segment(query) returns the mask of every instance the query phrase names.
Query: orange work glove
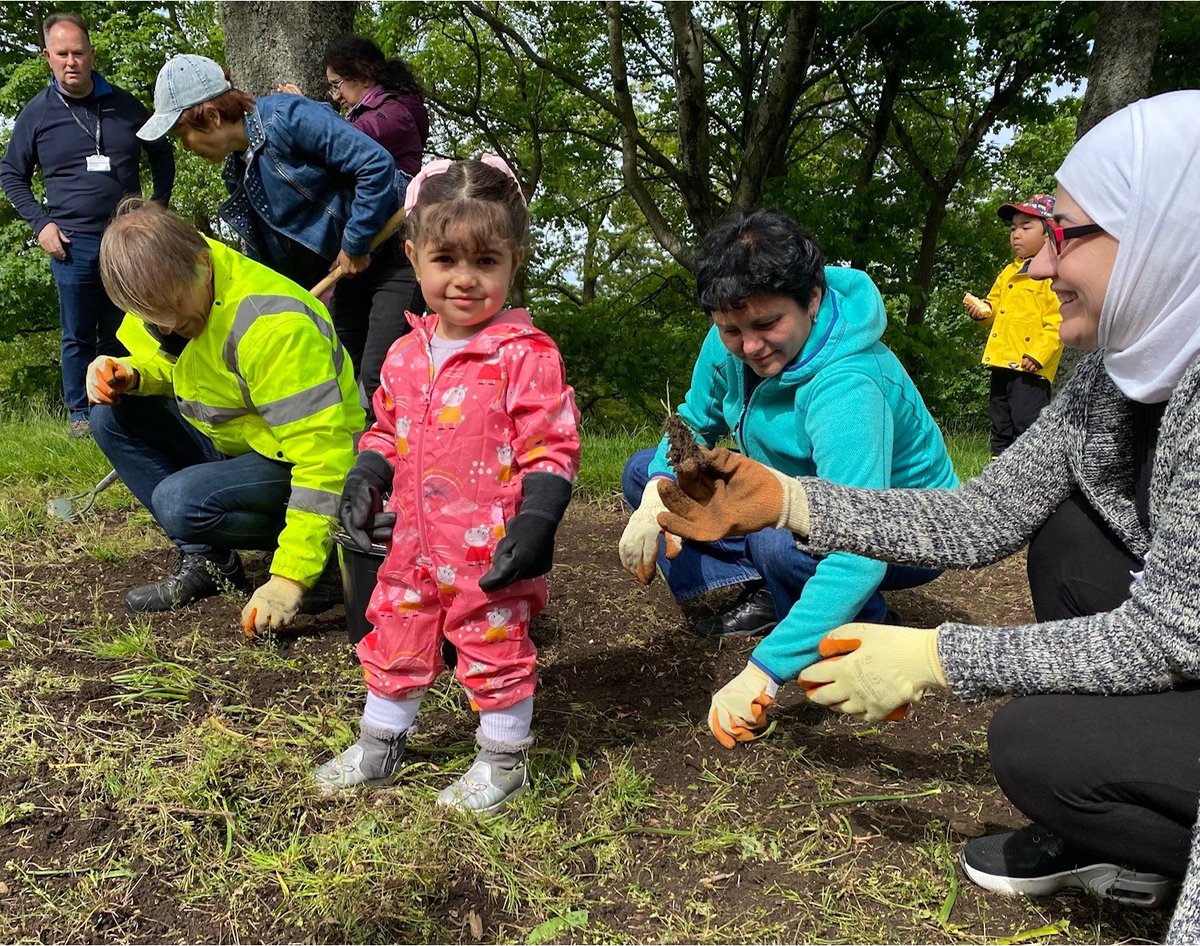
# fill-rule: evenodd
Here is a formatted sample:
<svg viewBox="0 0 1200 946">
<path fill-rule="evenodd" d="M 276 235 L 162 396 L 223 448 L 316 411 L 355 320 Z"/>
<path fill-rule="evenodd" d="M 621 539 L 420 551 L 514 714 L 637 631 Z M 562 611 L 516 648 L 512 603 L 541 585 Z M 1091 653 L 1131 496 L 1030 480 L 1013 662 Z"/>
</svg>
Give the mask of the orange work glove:
<svg viewBox="0 0 1200 946">
<path fill-rule="evenodd" d="M 136 389 L 140 375 L 130 361 L 110 356 L 98 356 L 89 364 L 85 378 L 86 389 L 89 400 L 94 403 L 113 405 L 122 393 Z"/>
<path fill-rule="evenodd" d="M 689 540 L 709 542 L 730 536 L 745 535 L 767 527 L 788 528 L 806 535 L 808 530 L 808 505 L 803 488 L 797 480 L 743 455 L 724 448 L 709 450 L 701 448 L 703 459 L 695 473 L 679 474 L 677 484 L 666 481 L 659 484 L 659 493 L 667 511 L 659 514 L 658 523 L 665 530 Z"/>
<path fill-rule="evenodd" d="M 806 668 L 798 678 L 809 699 L 835 710 L 871 721 L 901 719 L 905 714 L 909 704 L 919 701 L 928 689 L 947 685 L 937 652 L 937 630 L 859 623 L 851 623 L 832 630 L 820 641 L 819 652 L 825 659 Z"/>
<path fill-rule="evenodd" d="M 733 749 L 737 742 L 751 741 L 761 735 L 767 724 L 766 708 L 772 704 L 779 685 L 753 663 L 749 663 L 736 677 L 714 694 L 710 705 L 709 725 L 714 736 L 723 747 Z"/>
</svg>

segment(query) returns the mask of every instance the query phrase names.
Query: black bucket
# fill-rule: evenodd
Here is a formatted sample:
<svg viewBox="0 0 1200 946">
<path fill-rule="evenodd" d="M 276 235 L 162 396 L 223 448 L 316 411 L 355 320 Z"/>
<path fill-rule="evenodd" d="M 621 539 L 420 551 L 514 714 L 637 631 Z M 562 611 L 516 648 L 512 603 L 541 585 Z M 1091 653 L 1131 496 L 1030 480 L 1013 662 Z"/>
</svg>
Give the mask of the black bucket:
<svg viewBox="0 0 1200 946">
<path fill-rule="evenodd" d="M 344 533 L 338 532 L 334 537 L 339 549 L 339 562 L 344 592 L 344 607 L 347 623 L 347 632 L 350 643 L 355 646 L 373 628 L 365 613 L 377 583 L 378 571 L 388 551 L 384 545 L 373 544 L 369 552 L 360 551 Z M 442 658 L 447 668 L 453 669 L 457 661 L 456 647 L 448 640 L 443 639 L 441 643 Z"/>
<path fill-rule="evenodd" d="M 339 548 L 339 562 L 344 594 L 344 607 L 346 616 L 348 637 L 351 644 L 355 645 L 373 628 L 365 613 L 376 584 L 378 571 L 387 553 L 386 546 L 373 544 L 369 552 L 360 551 L 343 532 L 333 536 Z"/>
</svg>

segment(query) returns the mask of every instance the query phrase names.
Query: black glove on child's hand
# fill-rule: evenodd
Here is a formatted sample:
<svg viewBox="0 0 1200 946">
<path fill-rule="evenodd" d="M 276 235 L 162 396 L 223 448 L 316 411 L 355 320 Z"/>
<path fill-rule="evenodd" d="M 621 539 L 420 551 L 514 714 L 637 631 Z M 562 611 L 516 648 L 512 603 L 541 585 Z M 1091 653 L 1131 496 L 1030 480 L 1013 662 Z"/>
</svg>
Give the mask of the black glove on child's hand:
<svg viewBox="0 0 1200 946">
<path fill-rule="evenodd" d="M 390 493 L 393 480 L 393 469 L 382 454 L 369 450 L 360 453 L 353 468 L 347 476 L 340 501 L 338 515 L 342 529 L 359 551 L 369 552 L 373 541 L 386 542 L 396 519 L 394 513 L 382 513 L 384 497 Z"/>
<path fill-rule="evenodd" d="M 491 568 L 479 581 L 479 588 L 488 593 L 520 580 L 540 576 L 549 572 L 553 563 L 554 541 L 557 527 L 571 499 L 571 483 L 563 477 L 550 473 L 530 472 L 522 479 L 523 499 L 520 513 L 506 523 L 504 536 L 496 546 Z"/>
</svg>

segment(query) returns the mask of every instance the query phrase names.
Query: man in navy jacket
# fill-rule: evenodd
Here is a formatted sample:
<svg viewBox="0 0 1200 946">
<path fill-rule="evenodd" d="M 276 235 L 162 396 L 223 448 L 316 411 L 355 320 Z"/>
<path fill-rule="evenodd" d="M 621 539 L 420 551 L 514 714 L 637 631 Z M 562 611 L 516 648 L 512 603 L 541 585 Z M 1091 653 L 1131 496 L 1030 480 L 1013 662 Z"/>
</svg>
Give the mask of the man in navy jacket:
<svg viewBox="0 0 1200 946">
<path fill-rule="evenodd" d="M 153 199 L 168 202 L 174 179 L 174 162 L 169 142 L 142 143 L 134 134 L 150 115 L 130 93 L 113 86 L 93 69 L 94 53 L 84 21 L 70 14 L 54 14 L 44 21 L 45 56 L 53 75 L 49 86 L 33 98 L 18 115 L 0 170 L 0 186 L 35 233 L 42 249 L 49 255 L 60 301 L 62 379 L 73 437 L 89 435 L 85 372 L 97 352 L 123 352 L 115 336 L 123 314 L 109 301 L 100 279 L 98 265 L 100 237 L 122 196 L 140 193 L 139 164 L 143 148 L 148 156 L 153 184 Z M 31 184 L 35 168 L 40 166 L 45 186 L 45 206 L 34 197 Z"/>
</svg>

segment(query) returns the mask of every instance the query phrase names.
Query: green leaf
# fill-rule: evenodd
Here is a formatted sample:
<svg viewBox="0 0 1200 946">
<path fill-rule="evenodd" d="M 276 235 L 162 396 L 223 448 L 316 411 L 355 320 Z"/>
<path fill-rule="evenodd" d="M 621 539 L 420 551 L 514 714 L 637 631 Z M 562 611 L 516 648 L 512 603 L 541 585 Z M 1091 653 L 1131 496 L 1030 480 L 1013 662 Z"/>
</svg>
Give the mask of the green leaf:
<svg viewBox="0 0 1200 946">
<path fill-rule="evenodd" d="M 565 931 L 583 928 L 588 924 L 588 910 L 576 910 L 565 914 L 552 917 L 531 930 L 525 942 L 532 946 L 553 941 Z"/>
</svg>

